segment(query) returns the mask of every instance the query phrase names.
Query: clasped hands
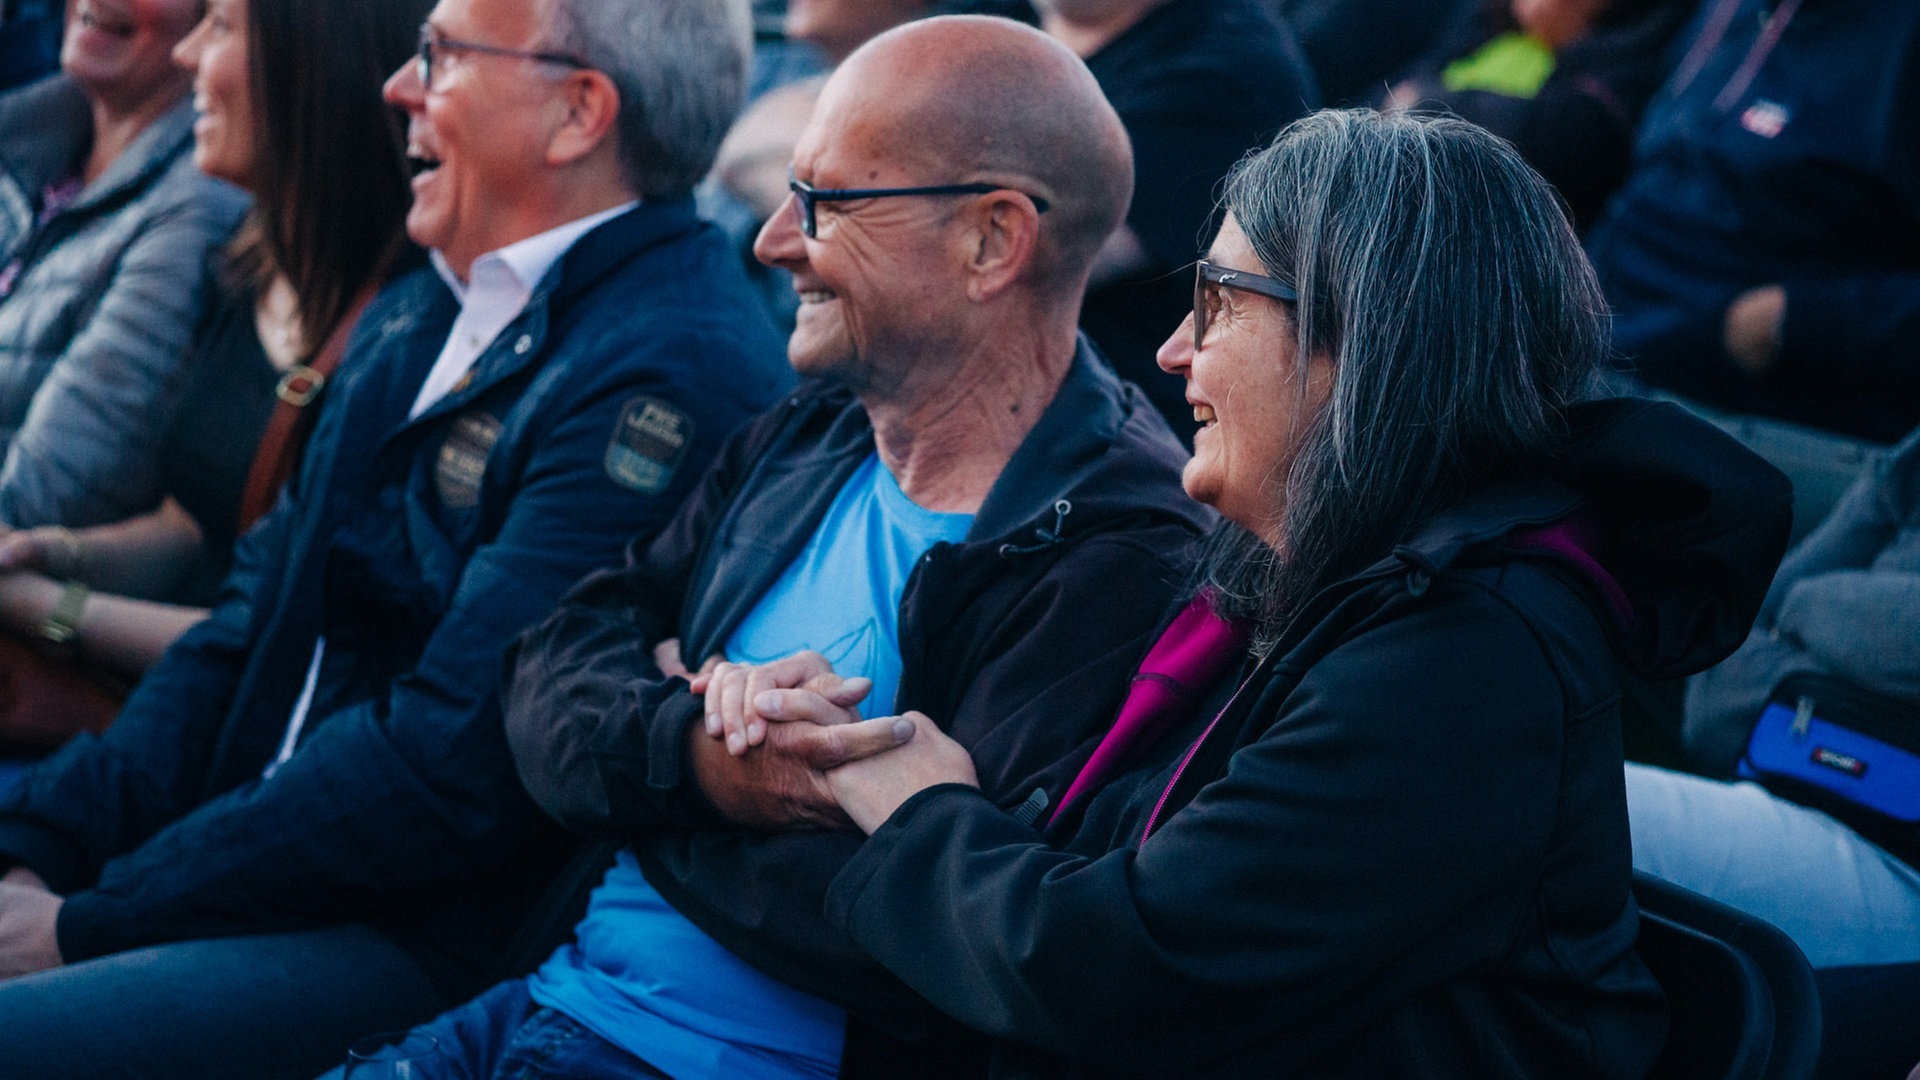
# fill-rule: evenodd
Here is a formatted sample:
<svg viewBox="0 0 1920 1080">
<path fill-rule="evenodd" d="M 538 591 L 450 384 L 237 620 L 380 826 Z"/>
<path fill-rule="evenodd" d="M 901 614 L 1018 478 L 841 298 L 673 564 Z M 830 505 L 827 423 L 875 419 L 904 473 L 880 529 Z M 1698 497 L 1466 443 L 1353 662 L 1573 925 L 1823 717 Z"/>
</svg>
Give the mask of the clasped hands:
<svg viewBox="0 0 1920 1080">
<path fill-rule="evenodd" d="M 808 650 L 764 665 L 742 664 L 711 656 L 697 672 L 686 668 L 676 639 L 656 646 L 655 659 L 662 672 L 687 678 L 693 692 L 704 697 L 705 721 L 690 733 L 689 756 L 701 790 L 722 814 L 737 824 L 766 829 L 843 828 L 850 822 L 870 834 L 915 792 L 942 782 L 978 785 L 971 757 L 920 712 L 863 720 L 858 708 L 873 688 L 870 679 L 840 677 L 822 655 Z"/>
</svg>

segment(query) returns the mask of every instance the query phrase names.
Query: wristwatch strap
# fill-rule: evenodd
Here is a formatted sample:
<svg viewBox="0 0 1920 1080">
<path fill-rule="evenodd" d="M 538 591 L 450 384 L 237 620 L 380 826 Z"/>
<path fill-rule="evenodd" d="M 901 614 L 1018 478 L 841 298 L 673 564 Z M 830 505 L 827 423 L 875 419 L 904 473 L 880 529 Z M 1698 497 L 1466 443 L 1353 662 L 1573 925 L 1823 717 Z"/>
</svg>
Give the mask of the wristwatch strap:
<svg viewBox="0 0 1920 1080">
<path fill-rule="evenodd" d="M 85 583 L 78 581 L 68 581 L 64 585 L 61 593 L 53 609 L 45 615 L 35 629 L 36 635 L 45 641 L 56 646 L 76 646 L 79 633 L 79 622 L 91 591 Z"/>
</svg>

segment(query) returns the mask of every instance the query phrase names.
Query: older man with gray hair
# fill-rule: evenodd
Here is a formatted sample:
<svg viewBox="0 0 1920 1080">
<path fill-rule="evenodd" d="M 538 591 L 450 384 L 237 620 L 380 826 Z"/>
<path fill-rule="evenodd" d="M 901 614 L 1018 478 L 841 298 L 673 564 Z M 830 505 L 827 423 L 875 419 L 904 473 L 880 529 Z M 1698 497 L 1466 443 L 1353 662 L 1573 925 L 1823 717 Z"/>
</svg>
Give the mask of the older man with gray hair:
<svg viewBox="0 0 1920 1080">
<path fill-rule="evenodd" d="M 342 1059 L 353 1036 L 415 1023 L 477 990 L 563 848 L 518 785 L 499 721 L 497 683 L 505 644 L 550 610 L 566 586 L 666 520 L 731 430 L 780 398 L 791 380 L 771 327 L 754 322 L 748 288 L 724 240 L 694 217 L 689 188 L 709 162 L 740 99 L 750 35 L 745 0 L 441 0 L 422 27 L 419 54 L 388 81 L 387 99 L 409 113 L 408 150 L 417 165 L 407 229 L 434 264 L 395 283 L 368 307 L 332 385 L 291 493 L 241 544 L 223 602 L 158 663 L 105 737 L 81 739 L 34 770 L 0 806 L 0 1072 L 9 1077 L 306 1077 Z"/>
</svg>

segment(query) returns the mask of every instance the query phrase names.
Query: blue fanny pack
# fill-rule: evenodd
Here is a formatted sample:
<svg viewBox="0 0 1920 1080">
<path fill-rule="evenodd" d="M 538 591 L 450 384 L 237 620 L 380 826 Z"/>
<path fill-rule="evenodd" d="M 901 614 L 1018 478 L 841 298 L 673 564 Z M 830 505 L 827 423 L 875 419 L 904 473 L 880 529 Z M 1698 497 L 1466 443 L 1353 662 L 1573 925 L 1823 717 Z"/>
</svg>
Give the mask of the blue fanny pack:
<svg viewBox="0 0 1920 1080">
<path fill-rule="evenodd" d="M 1920 863 L 1920 705 L 1881 695 L 1825 676 L 1797 675 L 1784 680 L 1773 692 L 1752 732 L 1737 769 L 1739 777 L 1757 781 L 1779 796 L 1826 812 L 1910 863 Z"/>
</svg>

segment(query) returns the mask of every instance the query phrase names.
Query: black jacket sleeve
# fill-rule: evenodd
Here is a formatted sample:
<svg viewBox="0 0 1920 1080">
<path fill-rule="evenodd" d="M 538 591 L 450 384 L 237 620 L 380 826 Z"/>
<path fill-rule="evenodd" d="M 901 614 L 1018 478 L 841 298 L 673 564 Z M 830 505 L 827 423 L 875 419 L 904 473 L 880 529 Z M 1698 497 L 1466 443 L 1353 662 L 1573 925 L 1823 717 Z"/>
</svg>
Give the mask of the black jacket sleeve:
<svg viewBox="0 0 1920 1080">
<path fill-rule="evenodd" d="M 733 436 L 662 531 L 633 542 L 624 568 L 594 573 L 576 586 L 548 618 L 528 632 L 509 652 L 503 702 L 508 741 L 523 785 L 542 810 L 566 827 L 589 834 L 623 835 L 663 823 L 696 828 L 724 823 L 693 782 L 684 783 L 687 732 L 704 714 L 701 699 L 689 693 L 685 679 L 663 676 L 653 659 L 652 646 L 679 633 L 683 605 L 698 555 L 757 456 L 778 432 L 784 410 L 775 410 Z"/>
<path fill-rule="evenodd" d="M 1044 792 L 1049 803 L 1061 797 L 1122 702 L 1132 673 L 1182 580 L 1178 565 L 1191 534 L 1184 526 L 1169 525 L 1089 538 L 1036 579 L 1011 577 L 1002 583 L 1019 597 L 1013 604 L 964 586 L 933 591 L 953 605 L 926 615 L 934 630 L 919 672 L 934 671 L 930 686 L 913 687 L 914 658 L 902 655 L 909 672 L 901 700 L 925 711 L 973 753 L 987 798 L 1010 810 Z M 635 850 L 650 881 L 684 915 L 740 957 L 779 979 L 847 1008 L 859 1019 L 900 1038 L 920 1038 L 931 1023 L 927 1003 L 904 990 L 870 955 L 822 917 L 828 883 L 860 845 L 857 832 L 757 834 L 731 832 L 665 833 L 636 838 Z"/>
<path fill-rule="evenodd" d="M 1920 338 L 1920 270 L 1892 269 L 1811 275 L 1786 281 L 1786 312 L 1781 334 L 1779 377 L 1830 386 L 1857 394 L 1911 396 L 1920 391 L 1920 358 L 1916 358 L 1915 341 Z"/>
<path fill-rule="evenodd" d="M 1485 970 L 1529 916 L 1526 886 L 1561 821 L 1566 760 L 1562 691 L 1530 627 L 1501 602 L 1480 594 L 1367 626 L 1308 672 L 1283 700 L 1259 699 L 1251 727 L 1264 730 L 1234 753 L 1223 771 L 1141 845 L 1081 854 L 1052 847 L 971 789 L 943 785 L 916 795 L 878 829 L 832 885 L 828 918 L 936 1005 L 972 1028 L 1095 1068 L 1133 1075 L 1210 1074 L 1209 1062 L 1258 1060 L 1266 1075 L 1289 1075 L 1387 1010 L 1443 981 Z"/>
</svg>

